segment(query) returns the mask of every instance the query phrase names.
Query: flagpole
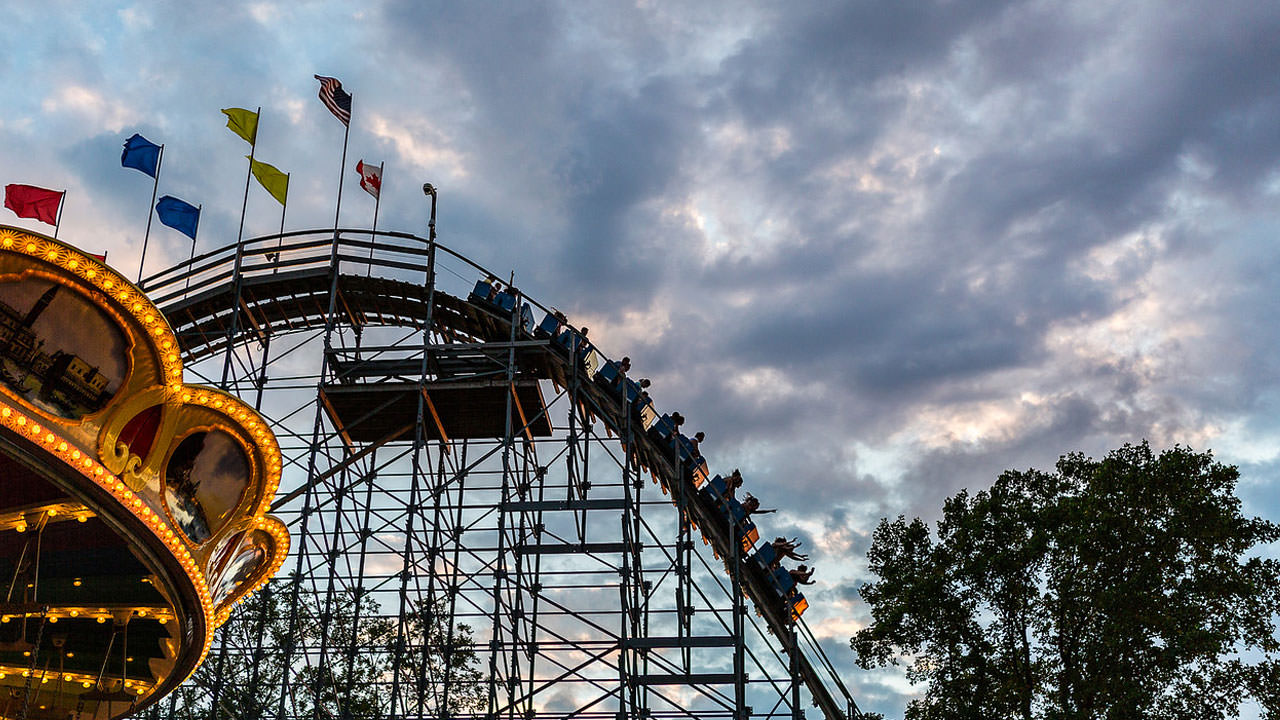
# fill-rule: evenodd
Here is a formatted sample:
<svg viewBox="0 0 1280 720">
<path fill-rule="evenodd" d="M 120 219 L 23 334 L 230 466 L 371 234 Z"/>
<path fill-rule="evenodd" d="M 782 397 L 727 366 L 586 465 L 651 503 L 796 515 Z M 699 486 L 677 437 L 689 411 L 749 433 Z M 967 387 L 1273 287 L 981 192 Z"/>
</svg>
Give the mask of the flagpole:
<svg viewBox="0 0 1280 720">
<path fill-rule="evenodd" d="M 61 216 L 65 205 L 65 198 L 67 191 L 63 190 L 61 194 L 62 197 L 59 203 L 58 212 L 55 218 L 55 228 L 54 239 L 57 239 L 58 234 L 60 227 Z"/>
<path fill-rule="evenodd" d="M 152 221 L 158 188 L 158 179 L 161 173 L 164 145 L 161 143 L 157 159 L 156 173 L 153 186 L 153 195 L 149 207 L 148 217 L 140 261 L 138 277 L 138 282 L 141 282 L 145 260 L 145 256 L 149 240 L 149 233 Z"/>
<path fill-rule="evenodd" d="M 341 200 L 345 171 L 345 167 L 348 145 L 350 126 L 349 122 L 345 123 L 344 142 L 340 167 L 340 171 L 337 202 L 335 213 L 334 232 L 334 238 L 336 243 L 339 224 Z"/>
<path fill-rule="evenodd" d="M 261 124 L 261 106 L 258 106 L 255 123 L 247 174 L 239 228 L 237 238 L 237 244 L 243 239 L 243 228 L 247 205 L 247 200 L 252 174 L 253 162 L 256 151 L 256 140 L 257 132 Z"/>
<path fill-rule="evenodd" d="M 374 253 L 374 246 L 376 243 L 376 233 L 380 203 L 380 199 L 382 188 L 382 183 L 384 176 L 384 172 L 385 161 L 381 161 L 379 168 L 379 182 L 378 193 L 375 197 L 375 207 L 373 219 L 373 225 L 370 238 L 371 242 L 369 253 L 369 263 L 367 267 L 367 276 L 371 276 L 372 261 Z"/>
<path fill-rule="evenodd" d="M 191 271 L 193 263 L 198 234 L 198 229 L 202 208 L 202 204 L 197 207 L 196 224 L 192 234 L 192 243 L 187 272 L 186 289 L 189 290 L 191 279 Z"/>
<path fill-rule="evenodd" d="M 272 272 L 273 275 L 279 272 L 280 252 L 282 246 L 288 195 L 287 194 L 288 183 L 291 173 L 286 173 L 286 190 L 285 201 L 282 206 L 280 226 L 276 252 L 273 264 L 275 265 Z"/>
</svg>

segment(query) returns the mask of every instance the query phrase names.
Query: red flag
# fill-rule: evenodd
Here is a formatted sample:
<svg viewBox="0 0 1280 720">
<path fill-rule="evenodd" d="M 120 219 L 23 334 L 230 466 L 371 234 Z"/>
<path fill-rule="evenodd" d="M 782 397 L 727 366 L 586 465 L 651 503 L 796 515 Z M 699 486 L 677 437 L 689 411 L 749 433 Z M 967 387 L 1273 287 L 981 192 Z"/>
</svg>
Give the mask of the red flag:
<svg viewBox="0 0 1280 720">
<path fill-rule="evenodd" d="M 56 226 L 59 207 L 65 192 L 54 191 L 29 185 L 17 184 L 8 184 L 5 189 L 5 207 L 10 209 L 21 218 L 33 218 L 45 223 Z"/>
<path fill-rule="evenodd" d="M 361 175 L 360 186 L 377 200 L 380 196 L 381 182 L 381 167 L 377 167 L 364 164 L 363 161 L 359 161 L 356 168 L 357 173 Z"/>
</svg>

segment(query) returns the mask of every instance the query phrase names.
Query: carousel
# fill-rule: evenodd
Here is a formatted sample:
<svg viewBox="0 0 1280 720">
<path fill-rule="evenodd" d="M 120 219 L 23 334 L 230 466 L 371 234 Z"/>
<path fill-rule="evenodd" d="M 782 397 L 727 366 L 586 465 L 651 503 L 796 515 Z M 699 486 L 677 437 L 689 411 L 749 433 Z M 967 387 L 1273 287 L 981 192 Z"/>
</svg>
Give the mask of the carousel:
<svg viewBox="0 0 1280 720">
<path fill-rule="evenodd" d="M 221 390 L 186 383 L 175 335 L 164 317 L 142 292 L 97 258 L 51 238 L 0 226 L 0 718 L 112 718 L 140 712 L 186 679 L 205 658 L 214 632 L 238 602 L 273 576 L 286 556 L 290 539 L 283 524 L 267 513 L 281 476 L 280 452 L 268 424 L 249 406 Z"/>
</svg>

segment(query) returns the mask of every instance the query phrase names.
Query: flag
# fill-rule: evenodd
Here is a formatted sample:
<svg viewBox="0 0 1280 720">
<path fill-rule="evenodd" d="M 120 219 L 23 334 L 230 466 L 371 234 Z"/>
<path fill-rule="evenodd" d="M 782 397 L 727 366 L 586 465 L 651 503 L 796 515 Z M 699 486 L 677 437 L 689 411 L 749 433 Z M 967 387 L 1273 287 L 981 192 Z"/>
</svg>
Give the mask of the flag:
<svg viewBox="0 0 1280 720">
<path fill-rule="evenodd" d="M 135 133 L 125 141 L 121 161 L 123 167 L 136 169 L 154 178 L 157 176 L 159 158 L 161 147 L 145 139 L 139 134 Z"/>
<path fill-rule="evenodd" d="M 282 205 L 286 205 L 288 188 L 289 176 L 271 165 L 246 156 L 251 162 L 251 169 L 252 173 L 262 186 Z"/>
<path fill-rule="evenodd" d="M 56 227 L 59 208 L 65 193 L 23 184 L 10 184 L 5 187 L 5 205 L 21 218 L 33 218 Z"/>
<path fill-rule="evenodd" d="M 362 160 L 357 163 L 356 171 L 361 177 L 360 186 L 377 200 L 380 196 L 381 180 L 381 167 L 364 164 Z"/>
<path fill-rule="evenodd" d="M 195 241 L 198 226 L 200 209 L 174 197 L 166 195 L 159 200 L 156 206 L 157 216 L 160 222 L 183 233 Z"/>
<path fill-rule="evenodd" d="M 259 117 L 259 113 L 241 108 L 229 108 L 220 110 L 228 117 L 227 127 L 251 145 L 255 144 Z"/>
<path fill-rule="evenodd" d="M 352 96 L 342 89 L 340 81 L 332 77 L 314 75 L 315 79 L 321 82 L 319 97 L 323 103 L 338 120 L 342 121 L 345 127 L 350 125 Z"/>
</svg>

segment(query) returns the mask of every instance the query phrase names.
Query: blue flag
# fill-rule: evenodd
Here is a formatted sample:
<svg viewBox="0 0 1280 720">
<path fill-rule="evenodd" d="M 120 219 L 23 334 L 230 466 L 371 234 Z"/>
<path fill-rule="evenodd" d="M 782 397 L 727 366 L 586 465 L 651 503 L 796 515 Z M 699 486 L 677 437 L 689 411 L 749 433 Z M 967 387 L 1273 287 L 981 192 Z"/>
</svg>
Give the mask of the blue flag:
<svg viewBox="0 0 1280 720">
<path fill-rule="evenodd" d="M 183 233 L 195 241 L 198 226 L 200 209 L 174 197 L 166 195 L 159 200 L 156 206 L 157 215 L 160 222 Z"/>
<path fill-rule="evenodd" d="M 123 167 L 136 169 L 154 178 L 157 176 L 159 158 L 161 147 L 145 139 L 140 134 L 136 133 L 125 141 L 121 162 Z"/>
</svg>

